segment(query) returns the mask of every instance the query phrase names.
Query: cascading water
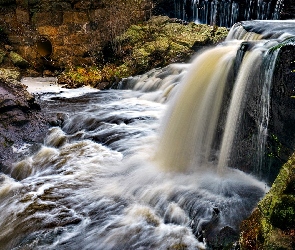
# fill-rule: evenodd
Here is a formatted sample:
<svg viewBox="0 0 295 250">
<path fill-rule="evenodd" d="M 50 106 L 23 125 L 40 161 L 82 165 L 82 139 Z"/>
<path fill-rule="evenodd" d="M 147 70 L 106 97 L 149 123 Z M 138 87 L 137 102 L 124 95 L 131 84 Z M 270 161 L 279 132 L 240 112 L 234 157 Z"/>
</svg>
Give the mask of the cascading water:
<svg viewBox="0 0 295 250">
<path fill-rule="evenodd" d="M 267 190 L 265 183 L 237 169 L 238 147 L 243 131 L 244 111 L 248 109 L 247 103 L 256 102 L 254 115 L 257 119 L 256 131 L 253 135 L 253 152 L 257 153 L 257 147 L 263 155 L 265 143 L 257 145 L 256 139 L 266 137 L 269 115 L 269 96 L 273 69 L 282 40 L 295 35 L 285 33 L 268 40 L 272 36 L 262 31 L 258 41 L 237 40 L 238 37 L 259 37 L 255 34 L 256 23 L 252 26 L 246 22 L 247 32 L 236 25 L 230 33 L 230 38 L 223 44 L 199 54 L 191 64 L 170 65 L 166 68 L 153 70 L 142 76 L 128 78 L 121 82 L 116 90 L 84 92 L 79 96 L 73 96 L 74 91 L 38 94 L 38 99 L 43 110 L 49 117 L 58 114 L 60 126 L 50 128 L 43 145 L 14 145 L 15 151 L 23 159 L 13 165 L 10 173 L 0 174 L 0 249 L 200 249 L 227 246 L 238 238 L 240 222 L 248 216 Z M 263 27 L 275 25 L 264 22 Z"/>
<path fill-rule="evenodd" d="M 280 13 L 283 7 L 283 0 L 246 0 L 242 1 L 238 0 L 193 0 L 189 1 L 185 0 L 174 0 L 174 7 L 175 17 L 179 18 L 183 20 L 193 21 L 197 21 L 201 23 L 213 25 L 214 24 L 219 26 L 230 27 L 235 23 L 239 21 L 250 20 L 254 19 L 263 20 L 278 20 L 280 17 Z"/>
</svg>

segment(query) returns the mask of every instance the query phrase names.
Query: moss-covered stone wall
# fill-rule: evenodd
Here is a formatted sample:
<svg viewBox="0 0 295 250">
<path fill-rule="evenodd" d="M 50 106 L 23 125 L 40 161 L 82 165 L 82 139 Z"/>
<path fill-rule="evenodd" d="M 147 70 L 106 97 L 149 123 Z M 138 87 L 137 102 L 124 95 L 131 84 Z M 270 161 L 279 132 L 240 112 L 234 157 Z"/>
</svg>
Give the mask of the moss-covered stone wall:
<svg viewBox="0 0 295 250">
<path fill-rule="evenodd" d="M 7 35 L 11 44 L 17 51 L 21 55 L 33 65 L 37 67 L 46 63 L 52 66 L 66 66 L 71 63 L 77 65 L 90 64 L 93 60 L 91 53 L 94 49 L 99 49 L 101 45 L 101 32 L 99 28 L 99 20 L 103 20 L 103 5 L 98 1 L 89 0 L 81 1 L 40 0 L 0 0 L 0 26 Z M 42 45 L 42 41 L 47 41 L 47 47 Z"/>
</svg>

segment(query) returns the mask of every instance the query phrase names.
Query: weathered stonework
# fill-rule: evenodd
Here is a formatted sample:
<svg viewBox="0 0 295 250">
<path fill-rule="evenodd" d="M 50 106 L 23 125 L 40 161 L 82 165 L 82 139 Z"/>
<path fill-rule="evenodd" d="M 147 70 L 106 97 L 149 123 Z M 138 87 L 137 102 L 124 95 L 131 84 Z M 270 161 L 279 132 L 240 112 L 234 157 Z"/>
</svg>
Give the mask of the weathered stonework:
<svg viewBox="0 0 295 250">
<path fill-rule="evenodd" d="M 95 22 L 98 23 L 101 19 L 104 13 L 102 5 L 97 1 L 90 0 L 86 1 L 62 1 L 56 0 L 52 1 L 44 0 L 18 0 L 14 1 L 10 0 L 0 0 L 0 27 L 4 29 L 4 32 L 8 34 L 8 38 L 12 45 L 22 57 L 23 57 L 34 67 L 37 69 L 44 67 L 44 60 L 49 67 L 55 68 L 66 67 L 72 65 L 92 64 L 93 60 L 91 56 L 91 51 L 100 49 L 102 45 L 100 31 L 99 27 L 90 25 Z M 51 48 L 47 45 L 51 43 Z M 43 44 L 42 41 L 47 42 Z"/>
</svg>

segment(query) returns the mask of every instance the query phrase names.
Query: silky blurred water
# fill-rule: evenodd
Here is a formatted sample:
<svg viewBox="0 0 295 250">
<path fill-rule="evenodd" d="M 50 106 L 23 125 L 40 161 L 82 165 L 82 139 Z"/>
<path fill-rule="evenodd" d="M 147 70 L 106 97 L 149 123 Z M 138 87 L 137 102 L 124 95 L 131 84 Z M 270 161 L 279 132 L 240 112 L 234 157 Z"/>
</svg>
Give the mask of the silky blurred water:
<svg viewBox="0 0 295 250">
<path fill-rule="evenodd" d="M 237 170 L 228 170 L 222 178 L 218 176 L 213 165 L 204 170 L 180 173 L 163 171 L 153 159 L 157 148 L 159 126 L 169 104 L 153 101 L 143 91 L 127 90 L 110 90 L 93 92 L 69 98 L 63 93 L 40 94 L 38 98 L 44 113 L 49 116 L 62 117 L 60 125 L 50 128 L 43 145 L 35 146 L 35 152 L 29 155 L 25 148 L 19 153 L 27 156 L 14 165 L 10 176 L 1 173 L 0 198 L 0 249 L 178 249 L 201 249 L 206 247 L 207 241 L 215 241 L 220 231 L 228 228 L 238 233 L 238 225 L 242 218 L 248 215 L 257 202 L 264 195 L 265 189 L 263 184 Z M 26 145 L 27 150 L 31 147 Z"/>
</svg>

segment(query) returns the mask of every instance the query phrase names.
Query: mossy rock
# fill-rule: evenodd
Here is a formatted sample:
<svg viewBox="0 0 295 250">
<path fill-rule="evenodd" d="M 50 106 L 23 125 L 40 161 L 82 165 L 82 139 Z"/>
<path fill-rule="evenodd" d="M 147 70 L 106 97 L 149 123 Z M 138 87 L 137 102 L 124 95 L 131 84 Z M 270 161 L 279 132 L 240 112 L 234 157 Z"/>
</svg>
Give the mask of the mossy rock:
<svg viewBox="0 0 295 250">
<path fill-rule="evenodd" d="M 295 249 L 295 239 L 294 235 L 295 231 L 295 153 L 282 168 L 278 176 L 274 182 L 269 192 L 262 201 L 258 204 L 258 208 L 250 217 L 242 223 L 240 241 L 241 249 L 281 249 L 290 250 Z"/>
<path fill-rule="evenodd" d="M 0 66 L 4 60 L 5 56 L 6 56 L 6 52 L 0 49 Z"/>
<path fill-rule="evenodd" d="M 14 65 L 20 68 L 28 68 L 30 65 L 28 61 L 27 61 L 18 54 L 18 53 L 11 51 L 9 55 L 11 60 L 12 61 Z"/>
<path fill-rule="evenodd" d="M 0 68 L 0 79 L 10 82 L 19 81 L 21 78 L 21 74 L 18 70 L 14 68 L 10 69 L 6 68 Z"/>
<path fill-rule="evenodd" d="M 98 60 L 95 69 L 80 67 L 66 70 L 59 78 L 59 83 L 65 83 L 67 87 L 79 87 L 83 85 L 89 85 L 101 89 L 108 88 L 121 79 L 133 75 L 143 74 L 154 68 L 164 67 L 172 63 L 179 63 L 189 61 L 194 53 L 199 49 L 205 46 L 214 44 L 224 40 L 229 32 L 226 28 L 192 23 L 186 25 L 178 23 L 166 16 L 155 16 L 145 22 L 130 26 L 125 32 L 106 45 L 103 51 L 103 61 Z"/>
<path fill-rule="evenodd" d="M 274 226 L 283 230 L 288 230 L 286 229 L 294 228 L 295 222 L 295 196 L 291 195 L 285 195 L 281 197 L 281 198 L 275 205 L 270 216 L 270 223 Z"/>
</svg>

